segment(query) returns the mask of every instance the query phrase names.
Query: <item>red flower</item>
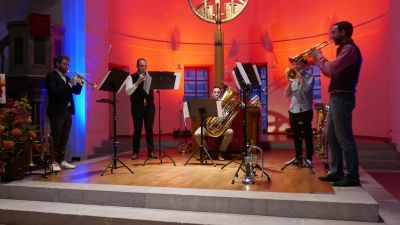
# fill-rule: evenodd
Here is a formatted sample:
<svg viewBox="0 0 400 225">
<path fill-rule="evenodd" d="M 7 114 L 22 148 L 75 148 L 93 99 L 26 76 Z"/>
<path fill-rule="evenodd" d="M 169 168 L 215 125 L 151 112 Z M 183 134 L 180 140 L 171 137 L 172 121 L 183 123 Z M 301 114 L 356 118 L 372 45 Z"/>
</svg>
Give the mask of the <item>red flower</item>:
<svg viewBox="0 0 400 225">
<path fill-rule="evenodd" d="M 0 133 L 4 132 L 5 128 L 3 125 L 0 125 Z"/>
<path fill-rule="evenodd" d="M 19 114 L 17 110 L 18 109 L 12 108 L 10 109 L 8 109 L 7 112 L 8 114 L 16 116 Z"/>
<path fill-rule="evenodd" d="M 11 131 L 11 135 L 15 137 L 20 137 L 22 135 L 22 131 L 20 129 L 16 128 Z"/>
<path fill-rule="evenodd" d="M 21 119 L 17 119 L 14 121 L 14 125 L 17 126 L 22 126 L 24 123 L 25 122 Z"/>
<path fill-rule="evenodd" d="M 4 144 L 5 148 L 7 149 L 11 149 L 15 146 L 14 145 L 13 141 L 5 141 Z"/>
<path fill-rule="evenodd" d="M 0 120 L 4 120 L 6 118 L 2 113 L 0 116 Z"/>
<path fill-rule="evenodd" d="M 29 132 L 28 130 L 28 136 L 33 139 L 37 138 L 36 137 L 36 133 L 35 132 L 30 130 Z"/>
</svg>

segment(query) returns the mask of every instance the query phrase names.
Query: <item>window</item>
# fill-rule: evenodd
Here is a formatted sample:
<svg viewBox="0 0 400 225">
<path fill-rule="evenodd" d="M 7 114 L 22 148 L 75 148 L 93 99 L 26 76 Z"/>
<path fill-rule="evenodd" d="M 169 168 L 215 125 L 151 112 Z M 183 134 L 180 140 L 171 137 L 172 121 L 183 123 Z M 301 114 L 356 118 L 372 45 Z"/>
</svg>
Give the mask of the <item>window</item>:
<svg viewBox="0 0 400 225">
<path fill-rule="evenodd" d="M 208 98 L 209 96 L 209 73 L 208 68 L 192 67 L 185 67 L 184 78 L 184 101 L 194 98 Z"/>
<path fill-rule="evenodd" d="M 321 100 L 321 81 L 320 68 L 318 66 L 314 66 L 311 70 L 311 72 L 314 76 L 315 83 L 314 84 L 314 101 L 316 102 L 320 102 Z"/>
<path fill-rule="evenodd" d="M 260 78 L 261 82 L 261 86 L 255 87 L 250 90 L 249 91 L 249 98 L 250 100 L 253 96 L 257 95 L 259 96 L 259 100 L 261 103 L 261 113 L 262 129 L 263 133 L 267 133 L 268 119 L 268 112 L 267 108 L 268 104 L 267 95 L 262 90 L 266 87 L 267 83 L 267 66 L 268 65 L 264 64 L 262 65 L 258 65 L 257 68 Z"/>
</svg>

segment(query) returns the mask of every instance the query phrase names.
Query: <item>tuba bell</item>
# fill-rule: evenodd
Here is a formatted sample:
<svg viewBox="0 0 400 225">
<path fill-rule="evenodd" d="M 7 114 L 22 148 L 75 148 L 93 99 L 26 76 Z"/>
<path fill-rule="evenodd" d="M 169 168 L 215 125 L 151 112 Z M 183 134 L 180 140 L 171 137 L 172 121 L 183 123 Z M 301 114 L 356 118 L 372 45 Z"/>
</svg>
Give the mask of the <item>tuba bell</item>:
<svg viewBox="0 0 400 225">
<path fill-rule="evenodd" d="M 324 128 L 325 118 L 329 110 L 329 106 L 323 103 L 318 103 L 314 104 L 314 107 L 317 112 L 317 128 L 316 132 L 314 136 L 314 150 L 316 153 L 318 157 L 323 157 L 325 154 L 325 132 Z"/>
</svg>

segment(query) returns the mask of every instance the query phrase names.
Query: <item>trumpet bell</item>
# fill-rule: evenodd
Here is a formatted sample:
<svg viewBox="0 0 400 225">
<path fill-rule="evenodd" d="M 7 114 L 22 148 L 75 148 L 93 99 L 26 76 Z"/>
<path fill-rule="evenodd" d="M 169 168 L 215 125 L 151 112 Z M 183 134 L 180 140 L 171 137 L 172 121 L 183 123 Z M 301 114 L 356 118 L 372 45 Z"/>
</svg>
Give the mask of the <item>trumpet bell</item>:
<svg viewBox="0 0 400 225">
<path fill-rule="evenodd" d="M 293 81 L 297 80 L 298 76 L 297 72 L 298 74 L 298 72 L 295 68 L 289 67 L 290 68 L 286 68 L 285 73 L 286 78 L 291 81 L 293 82 Z"/>
</svg>

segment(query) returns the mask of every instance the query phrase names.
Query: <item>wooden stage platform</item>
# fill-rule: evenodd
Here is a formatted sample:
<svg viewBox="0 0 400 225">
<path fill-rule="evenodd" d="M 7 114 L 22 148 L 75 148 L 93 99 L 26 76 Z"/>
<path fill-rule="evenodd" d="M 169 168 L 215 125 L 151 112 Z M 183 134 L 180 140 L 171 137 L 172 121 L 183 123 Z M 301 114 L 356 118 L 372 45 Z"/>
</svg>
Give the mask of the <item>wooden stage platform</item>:
<svg viewBox="0 0 400 225">
<path fill-rule="evenodd" d="M 65 169 L 56 174 L 50 174 L 47 179 L 37 175 L 31 175 L 31 179 L 39 181 L 78 183 L 105 184 L 163 187 L 188 188 L 226 190 L 258 191 L 265 192 L 317 193 L 334 193 L 330 183 L 319 181 L 317 176 L 322 176 L 326 174 L 322 159 L 315 157 L 313 162 L 315 174 L 313 174 L 309 168 L 300 168 L 294 165 L 290 165 L 282 171 L 281 168 L 285 166 L 285 162 L 291 160 L 294 155 L 294 150 L 264 150 L 264 171 L 272 178 L 270 183 L 265 175 L 260 178 L 256 178 L 256 183 L 246 185 L 241 182 L 246 174 L 242 171 L 239 172 L 234 184 L 232 184 L 232 180 L 239 165 L 238 163 L 232 163 L 223 169 L 220 168 L 230 161 L 227 160 L 223 161 L 214 160 L 217 166 L 215 168 L 209 159 L 207 164 L 202 164 L 193 157 L 186 166 L 183 166 L 192 153 L 179 153 L 176 148 L 163 148 L 167 153 L 175 162 L 176 167 L 168 157 L 164 157 L 162 161 L 155 159 L 149 159 L 143 167 L 143 163 L 147 156 L 147 152 L 143 148 L 138 160 L 130 160 L 131 152 L 119 153 L 117 158 L 135 173 L 133 174 L 125 167 L 114 169 L 112 175 L 109 167 L 102 177 L 101 175 L 113 158 L 108 156 L 79 162 L 75 163 L 76 169 Z M 261 170 L 257 170 L 257 175 L 261 174 Z M 213 157 L 213 152 L 210 151 L 211 156 Z M 117 162 L 118 167 L 122 164 Z"/>
</svg>

